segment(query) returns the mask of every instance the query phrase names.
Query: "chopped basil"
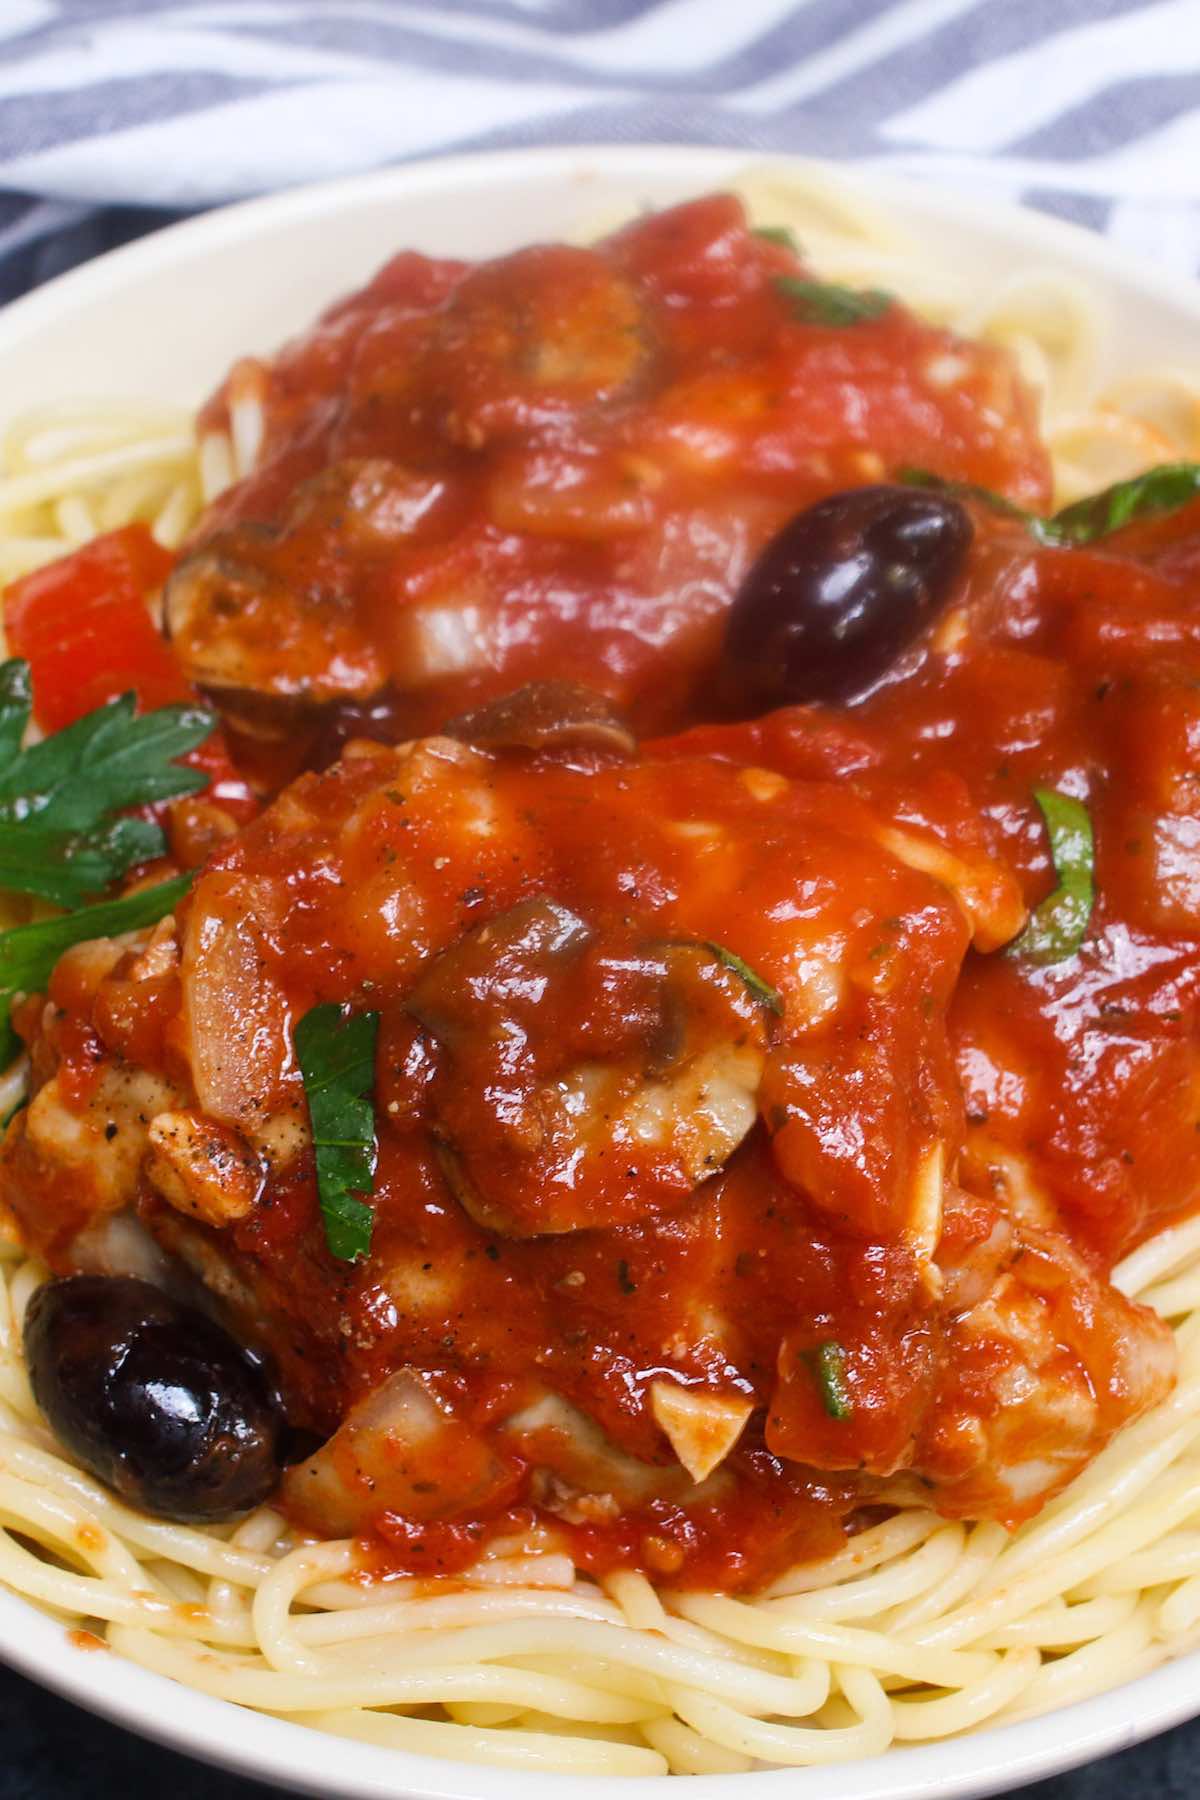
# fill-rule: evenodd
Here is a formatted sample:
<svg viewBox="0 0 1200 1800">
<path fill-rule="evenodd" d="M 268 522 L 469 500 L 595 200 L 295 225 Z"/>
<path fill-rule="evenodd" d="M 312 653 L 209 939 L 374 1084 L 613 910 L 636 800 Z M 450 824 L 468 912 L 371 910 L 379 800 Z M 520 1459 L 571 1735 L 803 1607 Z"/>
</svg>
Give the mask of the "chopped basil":
<svg viewBox="0 0 1200 1800">
<path fill-rule="evenodd" d="M 1012 953 L 1040 963 L 1056 962 L 1076 954 L 1085 936 L 1094 903 L 1094 840 L 1089 813 L 1080 801 L 1051 789 L 1038 786 L 1033 792 L 1047 829 L 1058 886 L 1037 906 L 1023 932 L 1010 947 Z"/>
<path fill-rule="evenodd" d="M 737 975 L 753 998 L 776 1016 L 782 1016 L 784 1011 L 783 995 L 759 975 L 738 955 L 719 943 L 709 940 L 701 940 L 702 947 L 710 952 L 721 965 Z"/>
<path fill-rule="evenodd" d="M 1072 504 L 1056 513 L 1051 522 L 1060 535 L 1060 540 L 1073 544 L 1088 544 L 1139 519 L 1175 511 L 1200 495 L 1200 463 L 1181 462 L 1162 465 Z"/>
<path fill-rule="evenodd" d="M 854 1409 L 853 1398 L 847 1376 L 845 1353 L 841 1345 L 834 1340 L 828 1340 L 803 1353 L 803 1359 L 812 1369 L 817 1381 L 824 1407 L 829 1416 L 840 1421 L 850 1418 Z"/>
<path fill-rule="evenodd" d="M 362 1196 L 371 1194 L 377 1158 L 373 1091 L 379 1012 L 350 1013 L 331 1001 L 311 1008 L 295 1027 L 295 1045 L 302 1072 L 313 1135 L 319 1202 L 328 1247 L 335 1257 L 351 1262 L 370 1252 L 374 1213 Z"/>
<path fill-rule="evenodd" d="M 796 317 L 802 322 L 837 327 L 849 327 L 878 318 L 894 304 L 894 296 L 877 289 L 857 290 L 843 286 L 780 274 L 773 279 L 773 286 L 790 305 Z"/>
<path fill-rule="evenodd" d="M 789 228 L 777 226 L 762 226 L 753 228 L 752 235 L 764 241 L 799 254 L 799 246 L 794 234 Z"/>
<path fill-rule="evenodd" d="M 191 873 L 106 903 L 89 906 L 56 918 L 21 926 L 0 934 L 0 1067 L 7 1065 L 21 1048 L 10 1022 L 11 1005 L 18 994 L 43 990 L 60 956 L 72 945 L 153 925 L 172 911 L 191 886 Z"/>
</svg>

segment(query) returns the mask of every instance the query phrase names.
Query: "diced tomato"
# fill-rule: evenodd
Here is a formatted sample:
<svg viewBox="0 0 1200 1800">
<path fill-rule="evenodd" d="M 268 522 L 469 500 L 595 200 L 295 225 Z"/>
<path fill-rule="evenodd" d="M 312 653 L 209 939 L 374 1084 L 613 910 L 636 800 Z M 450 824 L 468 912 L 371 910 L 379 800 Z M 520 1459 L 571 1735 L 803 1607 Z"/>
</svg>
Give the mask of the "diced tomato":
<svg viewBox="0 0 1200 1800">
<path fill-rule="evenodd" d="M 174 562 L 171 553 L 160 546 L 144 524 L 136 523 L 100 537 L 10 585 L 4 593 L 4 624 L 10 651 L 30 662 L 36 721 L 48 732 L 56 731 L 121 694 L 134 691 L 142 711 L 197 697 L 148 611 L 147 597 L 164 582 Z M 221 730 L 180 759 L 209 775 L 207 798 L 227 811 L 240 824 L 257 814 L 258 800 L 233 765 Z"/>
<path fill-rule="evenodd" d="M 46 731 L 55 731 L 124 692 L 134 691 L 144 711 L 190 697 L 191 691 L 172 652 L 147 610 L 146 597 L 166 579 L 174 558 L 157 544 L 146 525 L 137 523 L 105 535 L 8 586 L 4 596 L 4 623 L 11 652 L 30 661 L 36 719 Z"/>
</svg>

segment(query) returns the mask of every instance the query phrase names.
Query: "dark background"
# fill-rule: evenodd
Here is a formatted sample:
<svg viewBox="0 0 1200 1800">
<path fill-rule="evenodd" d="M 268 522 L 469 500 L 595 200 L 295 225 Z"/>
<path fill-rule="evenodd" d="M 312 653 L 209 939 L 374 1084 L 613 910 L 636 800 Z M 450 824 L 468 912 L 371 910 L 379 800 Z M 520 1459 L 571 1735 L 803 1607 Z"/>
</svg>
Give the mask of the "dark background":
<svg viewBox="0 0 1200 1800">
<path fill-rule="evenodd" d="M 173 1800 L 266 1800 L 278 1791 L 207 1767 L 144 1742 L 77 1709 L 0 1666 L 0 1800 L 131 1800 L 168 1795 Z M 1133 1750 L 1022 1790 L 1029 1800 L 1196 1800 L 1200 1795 L 1200 1718 Z M 130 240 L 176 216 L 144 209 L 114 207 L 93 215 L 80 226 L 30 248 L 24 259 L 7 259 L 0 277 L 0 300 L 7 300 L 104 250 Z"/>
<path fill-rule="evenodd" d="M 167 1795 L 173 1800 L 270 1800 L 277 1790 L 215 1770 L 148 1744 L 73 1707 L 6 1670 L 0 1669 L 0 1800 L 140 1800 Z M 1022 1790 L 1028 1800 L 1193 1800 L 1200 1792 L 1200 1720 L 1117 1756 Z M 686 1800 L 686 1779 L 673 1791 Z"/>
</svg>

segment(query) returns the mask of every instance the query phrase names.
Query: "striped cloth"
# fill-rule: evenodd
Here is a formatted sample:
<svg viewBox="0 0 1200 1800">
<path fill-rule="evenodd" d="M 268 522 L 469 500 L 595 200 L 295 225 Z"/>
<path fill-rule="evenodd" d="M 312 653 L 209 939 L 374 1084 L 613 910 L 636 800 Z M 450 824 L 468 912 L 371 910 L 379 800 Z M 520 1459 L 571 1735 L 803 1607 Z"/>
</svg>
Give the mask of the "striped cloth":
<svg viewBox="0 0 1200 1800">
<path fill-rule="evenodd" d="M 1200 266 L 1200 0 L 647 0 L 0 0 L 0 298 L 187 209 L 434 152 L 497 145 L 615 141 L 705 142 L 848 157 L 1021 199 L 1102 229 L 1133 251 L 1186 270 Z"/>
</svg>

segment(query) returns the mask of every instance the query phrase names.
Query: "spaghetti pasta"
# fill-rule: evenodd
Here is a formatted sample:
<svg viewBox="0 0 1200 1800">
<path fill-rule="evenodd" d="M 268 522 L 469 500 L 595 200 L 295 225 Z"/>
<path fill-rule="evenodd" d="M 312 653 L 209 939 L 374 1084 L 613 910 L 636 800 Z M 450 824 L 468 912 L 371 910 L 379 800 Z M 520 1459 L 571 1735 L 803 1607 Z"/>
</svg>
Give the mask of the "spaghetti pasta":
<svg viewBox="0 0 1200 1800">
<path fill-rule="evenodd" d="M 58 1452 L 33 1404 L 21 1353 L 21 1317 L 45 1271 L 13 1244 L 4 1246 L 0 1298 L 0 1582 L 137 1663 L 218 1697 L 355 1740 L 498 1767 L 608 1775 L 732 1773 L 763 1765 L 825 1765 L 1037 1713 L 1111 1686 L 1200 1642 L 1200 1219 L 1152 1238 L 1115 1271 L 1118 1287 L 1156 1307 L 1175 1327 L 1181 1370 L 1171 1397 L 1121 1435 L 1033 1521 L 1010 1535 L 995 1523 L 965 1524 L 910 1505 L 864 1530 L 833 1557 L 793 1569 L 752 1601 L 661 1587 L 628 1571 L 599 1582 L 578 1572 L 550 1532 L 534 1543 L 496 1542 L 453 1588 L 372 1575 L 353 1541 L 306 1541 L 267 1505 L 232 1529 L 172 1526 L 131 1511 Z M 791 171 L 750 171 L 741 188 L 757 223 L 790 228 L 824 277 L 893 291 L 928 319 L 1009 348 L 1038 396 L 1062 502 L 1152 463 L 1200 454 L 1200 380 L 1189 371 L 1154 367 L 1097 387 L 1104 319 L 1097 299 L 1077 282 L 1035 270 L 982 297 L 962 272 L 931 268 L 894 221 L 847 184 Z M 180 544 L 204 505 L 253 466 L 263 435 L 262 412 L 252 390 L 233 398 L 231 436 L 209 431 L 198 445 L 181 409 L 64 401 L 11 423 L 0 444 L 0 579 L 23 574 L 102 530 L 144 519 L 167 548 Z M 17 1068 L 0 1083 L 0 1111 L 8 1113 L 25 1077 Z"/>
<path fill-rule="evenodd" d="M 1112 1685 L 1197 1642 L 1200 1553 L 1200 1328 L 1182 1322 L 1180 1382 L 1170 1400 L 1124 1434 L 1035 1522 L 1010 1537 L 996 1524 L 961 1525 L 912 1508 L 867 1529 L 827 1564 L 802 1567 L 754 1602 L 653 1590 L 643 1577 L 620 1575 L 599 1586 L 549 1548 L 534 1557 L 501 1545 L 450 1594 L 406 1580 L 364 1581 L 353 1544 L 296 1542 L 268 1507 L 226 1533 L 166 1525 L 132 1513 L 54 1451 L 28 1396 L 20 1361 L 20 1310 L 38 1274 L 10 1250 L 0 1320 L 4 1406 L 0 1454 L 0 1577 L 15 1590 L 98 1633 L 130 1659 L 220 1697 L 364 1741 L 487 1764 L 574 1773 L 719 1773 L 761 1764 L 821 1764 L 1035 1713 Z"/>
</svg>

